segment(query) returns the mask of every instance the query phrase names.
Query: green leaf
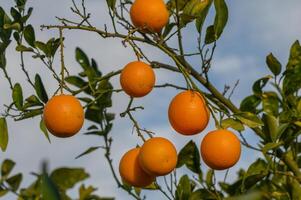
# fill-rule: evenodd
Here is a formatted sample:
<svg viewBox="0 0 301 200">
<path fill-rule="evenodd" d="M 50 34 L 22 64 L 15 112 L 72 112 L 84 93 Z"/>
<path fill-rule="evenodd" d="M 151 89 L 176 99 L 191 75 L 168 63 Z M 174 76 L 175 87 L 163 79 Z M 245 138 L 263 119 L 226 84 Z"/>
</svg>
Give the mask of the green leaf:
<svg viewBox="0 0 301 200">
<path fill-rule="evenodd" d="M 239 121 L 231 118 L 228 118 L 223 120 L 222 119 L 221 126 L 224 129 L 230 128 L 229 127 L 235 130 L 239 131 L 243 131 L 244 129 L 244 128 L 243 124 Z"/>
<path fill-rule="evenodd" d="M 180 166 L 186 165 L 187 168 L 196 173 L 201 173 L 200 162 L 200 158 L 199 151 L 195 143 L 191 140 L 182 148 L 178 156 L 177 168 L 182 167 Z"/>
<path fill-rule="evenodd" d="M 243 113 L 238 113 L 234 115 L 238 118 L 236 119 L 238 119 L 244 124 L 250 127 L 250 128 L 254 128 L 260 126 L 264 125 L 263 124 L 263 123 L 255 114 L 248 112 L 241 112 Z"/>
<path fill-rule="evenodd" d="M 288 68 L 284 73 L 283 86 L 283 91 L 286 96 L 287 96 L 296 92 L 301 88 L 301 54 L 300 56 L 300 62 L 298 65 L 294 65 L 292 68 Z"/>
<path fill-rule="evenodd" d="M 213 0 L 209 0 L 209 2 L 202 12 L 199 14 L 196 20 L 196 28 L 199 33 L 201 33 L 204 22 L 208 14 L 210 8 L 212 4 Z"/>
<path fill-rule="evenodd" d="M 266 76 L 264 77 L 259 79 L 255 82 L 254 83 L 252 89 L 253 89 L 253 93 L 256 94 L 260 95 L 262 92 L 262 90 L 263 88 L 272 77 L 273 76 Z"/>
<path fill-rule="evenodd" d="M 248 96 L 244 99 L 243 100 L 240 105 L 240 110 L 244 112 L 250 112 L 255 113 L 257 112 L 256 108 L 258 107 L 261 102 L 261 100 L 258 96 L 254 95 L 249 95 L 251 96 Z"/>
<path fill-rule="evenodd" d="M 272 143 L 274 142 L 265 144 L 263 148 L 262 147 L 262 151 L 265 155 L 269 150 L 275 149 L 281 146 L 282 145 L 284 144 L 282 142 L 276 143 Z"/>
<path fill-rule="evenodd" d="M 42 114 L 43 113 L 43 109 L 41 108 L 36 109 L 26 110 L 26 111 L 22 113 L 21 117 L 20 117 L 14 120 L 18 121 L 29 118 L 33 118 L 34 117 Z"/>
<path fill-rule="evenodd" d="M 33 28 L 32 25 L 27 25 L 24 30 L 24 37 L 26 41 L 30 46 L 35 47 L 35 33 Z"/>
<path fill-rule="evenodd" d="M 46 56 L 48 57 L 53 57 L 55 54 L 57 50 L 60 45 L 60 38 L 56 39 L 54 38 L 52 38 L 48 40 L 46 44 L 47 50 L 48 55 L 47 53 Z"/>
<path fill-rule="evenodd" d="M 279 102 L 277 94 L 274 92 L 264 92 L 262 95 L 263 110 L 268 114 L 275 116 L 278 116 L 279 112 Z"/>
<path fill-rule="evenodd" d="M 272 73 L 276 76 L 280 74 L 281 72 L 281 67 L 282 67 L 280 62 L 277 59 L 271 52 L 266 58 L 266 62 L 268 66 Z"/>
<path fill-rule="evenodd" d="M 22 110 L 23 104 L 23 95 L 21 85 L 18 83 L 16 83 L 13 88 L 12 95 L 13 101 L 17 109 Z"/>
<path fill-rule="evenodd" d="M 256 192 L 250 192 L 246 194 L 238 195 L 233 197 L 229 197 L 224 200 L 262 200 L 263 198 L 263 193 L 261 192 L 254 191 Z"/>
<path fill-rule="evenodd" d="M 289 60 L 286 67 L 288 69 L 294 68 L 295 66 L 300 64 L 301 60 L 301 46 L 298 40 L 296 40 L 291 47 L 290 52 Z"/>
<path fill-rule="evenodd" d="M 177 187 L 176 192 L 176 198 L 177 200 L 188 199 L 191 193 L 191 191 L 192 191 L 189 177 L 187 175 L 183 175 L 185 176 L 182 176 Z"/>
<path fill-rule="evenodd" d="M 212 25 L 210 26 L 208 26 L 206 30 L 205 40 L 205 44 L 209 44 L 215 41 L 216 41 L 215 33 L 214 28 L 214 26 Z"/>
<path fill-rule="evenodd" d="M 49 142 L 50 143 L 51 143 L 49 135 L 44 121 L 43 118 L 41 118 L 40 123 L 40 127 L 41 131 L 42 131 Z"/>
<path fill-rule="evenodd" d="M 199 189 L 195 191 L 191 194 L 191 195 L 188 200 L 216 200 L 216 197 L 214 191 L 210 191 L 209 193 L 208 189 Z"/>
<path fill-rule="evenodd" d="M 75 51 L 75 57 L 77 61 L 82 67 L 84 70 L 84 71 L 88 70 L 89 66 L 90 66 L 88 57 L 87 56 L 81 49 L 77 47 Z"/>
<path fill-rule="evenodd" d="M 10 14 L 11 12 L 11 15 L 13 18 L 15 22 L 20 22 L 21 16 L 21 15 L 15 8 L 11 7 Z"/>
<path fill-rule="evenodd" d="M 97 147 L 91 147 L 79 155 L 78 156 L 77 155 L 75 159 L 77 159 L 83 156 L 91 153 L 100 148 L 100 146 L 95 146 Z"/>
<path fill-rule="evenodd" d="M 89 198 L 92 194 L 93 192 L 97 190 L 97 189 L 91 186 L 87 187 L 84 186 L 86 185 L 81 185 L 79 189 L 79 200 L 85 200 L 89 199 Z"/>
<path fill-rule="evenodd" d="M 301 196 L 301 186 L 299 182 L 297 180 L 293 179 L 292 180 L 290 184 L 291 192 L 292 200 L 299 200 Z"/>
<path fill-rule="evenodd" d="M 50 176 L 51 178 L 58 187 L 63 190 L 66 190 L 74 187 L 75 184 L 79 182 L 84 180 L 89 177 L 89 174 L 86 173 L 84 169 L 80 168 L 58 168 L 52 172 Z"/>
<path fill-rule="evenodd" d="M 0 197 L 2 197 L 8 193 L 10 191 L 3 188 L 0 186 Z"/>
<path fill-rule="evenodd" d="M 5 51 L 1 52 L 0 53 L 0 68 L 5 69 L 6 65 L 6 62 Z"/>
<path fill-rule="evenodd" d="M 2 164 L 1 167 L 1 174 L 2 178 L 6 178 L 10 173 L 13 169 L 15 165 L 15 162 L 11 160 L 7 159 L 5 159 Z"/>
<path fill-rule="evenodd" d="M 23 177 L 21 173 L 19 173 L 7 179 L 6 181 L 10 187 L 13 191 L 17 191 L 21 183 L 22 179 L 22 177 Z"/>
<path fill-rule="evenodd" d="M 48 175 L 46 171 L 46 166 L 44 166 L 43 173 L 41 177 L 41 191 L 42 199 L 45 200 L 62 200 L 60 196 L 59 191 L 56 185 L 55 184 Z"/>
<path fill-rule="evenodd" d="M 33 52 L 33 49 L 31 47 L 27 47 L 23 45 L 19 45 L 16 47 L 16 51 L 23 52 Z"/>
<path fill-rule="evenodd" d="M 41 50 L 45 55 L 49 55 L 49 50 L 48 52 L 47 45 L 46 44 L 40 41 L 35 41 L 34 44 L 37 48 Z"/>
<path fill-rule="evenodd" d="M 107 4 L 110 9 L 115 10 L 115 8 L 116 0 L 106 0 Z"/>
<path fill-rule="evenodd" d="M 208 187 L 211 187 L 213 184 L 214 170 L 210 169 L 209 169 L 206 175 L 206 183 Z"/>
<path fill-rule="evenodd" d="M 36 93 L 41 100 L 45 103 L 47 103 L 48 99 L 48 96 L 42 81 L 40 76 L 41 75 L 37 74 L 35 76 L 35 81 L 34 86 L 35 84 L 35 89 Z"/>
<path fill-rule="evenodd" d="M 214 4 L 216 12 L 215 20 L 214 21 L 214 26 L 215 36 L 216 40 L 220 37 L 226 25 L 228 18 L 228 9 L 225 1 L 223 0 L 214 0 Z"/>
<path fill-rule="evenodd" d="M 168 23 L 164 28 L 163 34 L 162 35 L 164 39 L 169 33 L 170 33 L 174 26 L 175 28 L 176 24 L 177 23 L 172 22 L 170 23 Z"/>
<path fill-rule="evenodd" d="M 258 158 L 255 162 L 250 165 L 246 173 L 245 172 L 245 177 L 252 175 L 260 174 L 265 173 L 263 174 L 267 173 L 268 167 L 266 161 L 260 158 Z"/>
<path fill-rule="evenodd" d="M 262 120 L 264 124 L 263 128 L 263 132 L 271 139 L 271 141 L 275 142 L 278 138 L 278 134 L 277 130 L 278 126 L 278 119 L 272 115 L 264 114 L 263 113 Z"/>
<path fill-rule="evenodd" d="M 7 125 L 6 118 L 0 118 L 0 147 L 3 152 L 7 150 L 6 149 L 8 144 L 9 137 L 8 134 L 8 130 Z"/>
<path fill-rule="evenodd" d="M 42 104 L 39 99 L 34 95 L 33 95 L 29 96 L 29 97 L 25 99 L 25 102 L 23 106 L 23 109 L 25 109 L 36 106 L 43 106 L 43 102 Z"/>
</svg>

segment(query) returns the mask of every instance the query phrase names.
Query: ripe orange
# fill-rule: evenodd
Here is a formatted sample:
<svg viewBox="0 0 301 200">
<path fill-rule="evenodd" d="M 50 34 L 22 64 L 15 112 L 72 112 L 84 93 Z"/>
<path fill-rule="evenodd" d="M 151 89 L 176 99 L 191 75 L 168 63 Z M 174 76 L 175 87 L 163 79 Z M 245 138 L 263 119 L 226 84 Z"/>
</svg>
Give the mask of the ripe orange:
<svg viewBox="0 0 301 200">
<path fill-rule="evenodd" d="M 139 164 L 138 157 L 140 150 L 140 148 L 133 148 L 124 154 L 120 161 L 119 166 L 119 170 L 121 178 L 122 176 L 123 181 L 133 186 L 138 187 L 144 187 L 149 185 L 154 181 L 154 177 L 149 175 L 144 171 L 142 169 Z"/>
<path fill-rule="evenodd" d="M 209 121 L 210 113 L 208 108 L 201 94 L 195 91 L 188 90 L 180 93 L 173 98 L 169 106 L 168 115 L 169 121 L 172 127 L 179 133 L 185 135 L 193 135 L 198 133 L 205 129 Z"/>
<path fill-rule="evenodd" d="M 138 27 L 143 29 L 143 31 L 148 32 L 155 32 L 159 33 L 162 29 L 168 22 L 169 17 L 169 13 L 163 0 L 135 0 L 131 7 L 130 12 L 131 19 L 135 27 Z"/>
<path fill-rule="evenodd" d="M 237 163 L 240 157 L 241 151 L 241 145 L 239 140 L 235 134 L 230 131 L 223 129 L 219 129 L 221 130 L 217 130 L 209 132 L 203 139 L 202 143 L 201 144 L 201 155 L 204 161 L 210 168 L 218 170 L 223 170 L 231 167 Z"/>
<path fill-rule="evenodd" d="M 129 96 L 134 97 L 141 97 L 146 95 L 151 92 L 154 86 L 155 82 L 155 74 L 153 69 L 147 64 L 143 62 L 139 61 L 135 61 L 127 64 L 123 69 L 120 76 L 120 83 L 122 88 Z"/>
<path fill-rule="evenodd" d="M 81 128 L 83 124 L 84 120 L 84 111 L 79 101 L 75 96 L 62 94 L 53 97 L 47 102 L 44 108 L 43 118 L 46 126 L 49 131 L 55 136 L 64 138 L 65 137 L 70 137 L 76 134 Z"/>
<path fill-rule="evenodd" d="M 160 137 L 155 137 L 146 141 L 141 148 L 139 156 L 139 162 L 144 171 L 145 171 L 151 175 L 156 176 L 161 176 L 165 175 L 169 173 L 176 167 L 177 161 L 177 152 L 173 144 L 168 140 L 164 138 Z"/>
</svg>

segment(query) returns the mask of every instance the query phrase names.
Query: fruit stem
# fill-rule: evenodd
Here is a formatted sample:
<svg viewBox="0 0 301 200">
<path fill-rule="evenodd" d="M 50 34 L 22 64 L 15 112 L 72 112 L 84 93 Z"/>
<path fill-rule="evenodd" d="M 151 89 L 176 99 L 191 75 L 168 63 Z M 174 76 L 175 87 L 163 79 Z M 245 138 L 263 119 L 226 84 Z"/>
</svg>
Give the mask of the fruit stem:
<svg viewBox="0 0 301 200">
<path fill-rule="evenodd" d="M 60 72 L 61 76 L 60 89 L 61 94 L 63 94 L 63 90 L 65 83 L 64 85 L 65 73 L 64 75 L 65 70 L 64 57 L 64 52 L 63 48 L 64 50 L 63 37 L 63 33 L 62 28 L 59 28 L 60 44 L 60 53 L 61 61 L 60 59 L 61 63 L 61 74 Z"/>
</svg>

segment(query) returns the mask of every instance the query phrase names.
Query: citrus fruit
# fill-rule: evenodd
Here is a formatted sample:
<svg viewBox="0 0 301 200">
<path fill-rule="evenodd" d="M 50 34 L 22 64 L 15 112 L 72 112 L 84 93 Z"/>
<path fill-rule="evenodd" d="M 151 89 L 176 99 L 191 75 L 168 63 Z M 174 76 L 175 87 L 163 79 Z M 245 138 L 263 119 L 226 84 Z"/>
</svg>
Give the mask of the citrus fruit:
<svg viewBox="0 0 301 200">
<path fill-rule="evenodd" d="M 201 145 L 201 155 L 205 163 L 211 168 L 217 170 L 222 170 L 227 169 L 231 167 L 237 163 L 240 157 L 241 151 L 241 145 L 239 140 L 235 134 L 228 130 L 222 129 L 218 129 L 220 130 L 215 130 L 208 133 L 203 139 Z"/>
<path fill-rule="evenodd" d="M 200 93 L 195 91 L 188 90 L 180 93 L 175 96 L 172 100 L 169 106 L 168 113 L 169 122 L 174 129 L 179 133 L 185 135 L 193 135 L 198 133 L 205 129 L 209 121 L 210 113 L 205 101 Z"/>
<path fill-rule="evenodd" d="M 146 95 L 150 93 L 154 86 L 155 82 L 155 74 L 151 66 L 143 62 L 139 61 L 135 61 L 127 64 L 123 69 L 120 76 L 120 83 L 122 88 L 129 96 L 134 97 L 141 97 Z"/>
<path fill-rule="evenodd" d="M 143 32 L 160 32 L 164 26 L 168 23 L 169 15 L 169 13 L 163 0 L 135 0 L 131 7 L 130 12 L 130 16 L 133 23 L 135 27 L 141 28 Z"/>
<path fill-rule="evenodd" d="M 60 137 L 70 137 L 76 134 L 81 128 L 83 124 L 84 120 L 84 111 L 79 101 L 75 96 L 62 94 L 53 97 L 47 102 L 44 108 L 43 117 L 46 126 L 50 133 L 51 133 L 55 136 Z"/>
<path fill-rule="evenodd" d="M 149 185 L 154 181 L 154 177 L 148 174 L 141 168 L 139 164 L 138 157 L 140 150 L 140 148 L 133 148 L 124 154 L 120 161 L 119 166 L 119 170 L 121 178 L 122 176 L 123 181 L 132 186 L 139 187 L 144 187 Z"/>
<path fill-rule="evenodd" d="M 144 171 L 145 171 L 151 175 L 156 176 L 161 176 L 165 175 L 169 173 L 176 167 L 177 161 L 177 153 L 176 149 L 172 143 L 168 140 L 164 138 L 160 137 L 155 137 L 148 140 L 142 145 L 139 156 L 139 162 Z"/>
</svg>

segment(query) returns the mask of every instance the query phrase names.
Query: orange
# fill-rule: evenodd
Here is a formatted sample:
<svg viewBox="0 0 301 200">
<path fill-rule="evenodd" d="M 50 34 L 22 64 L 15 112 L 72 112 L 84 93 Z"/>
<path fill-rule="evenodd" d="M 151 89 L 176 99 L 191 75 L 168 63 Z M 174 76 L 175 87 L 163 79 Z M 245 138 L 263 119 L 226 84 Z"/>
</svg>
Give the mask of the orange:
<svg viewBox="0 0 301 200">
<path fill-rule="evenodd" d="M 135 0 L 131 7 L 130 12 L 130 16 L 133 23 L 135 27 L 141 28 L 145 32 L 157 32 L 157 33 L 161 32 L 162 28 L 168 23 L 169 17 L 169 13 L 163 0 Z"/>
<path fill-rule="evenodd" d="M 120 76 L 120 83 L 122 88 L 129 96 L 134 97 L 141 97 L 146 95 L 151 92 L 154 86 L 155 82 L 155 75 L 154 71 L 151 67 L 151 66 L 143 62 L 139 61 L 135 61 L 127 64 L 123 69 Z"/>
<path fill-rule="evenodd" d="M 222 170 L 227 169 L 231 167 L 237 163 L 240 157 L 241 151 L 241 145 L 239 140 L 235 134 L 230 131 L 223 129 L 219 129 L 221 130 L 215 130 L 208 133 L 203 139 L 201 145 L 201 155 L 205 163 L 211 168 L 217 170 Z"/>
<path fill-rule="evenodd" d="M 75 96 L 62 94 L 53 97 L 47 102 L 44 108 L 44 112 L 43 117 L 45 124 L 50 133 L 51 133 L 55 136 L 64 138 L 65 137 L 70 137 L 76 134 L 81 128 L 83 124 L 84 120 L 84 111 L 79 101 Z"/>
<path fill-rule="evenodd" d="M 185 135 L 193 135 L 198 133 L 205 129 L 209 121 L 210 113 L 208 108 L 201 94 L 195 91 L 188 90 L 180 93 L 175 96 L 172 100 L 169 106 L 168 115 L 169 121 L 172 127 L 179 133 Z"/>
<path fill-rule="evenodd" d="M 145 171 L 151 175 L 156 176 L 161 176 L 165 175 L 169 173 L 176 167 L 177 161 L 177 153 L 176 149 L 172 143 L 168 140 L 164 138 L 160 137 L 155 137 L 148 140 L 142 145 L 139 156 L 139 162 L 144 171 Z"/>
<path fill-rule="evenodd" d="M 148 174 L 141 168 L 139 164 L 138 157 L 140 150 L 140 148 L 133 148 L 124 154 L 120 161 L 119 166 L 119 170 L 121 178 L 122 176 L 123 181 L 132 186 L 139 187 L 144 187 L 149 185 L 154 181 L 154 177 Z"/>
</svg>

